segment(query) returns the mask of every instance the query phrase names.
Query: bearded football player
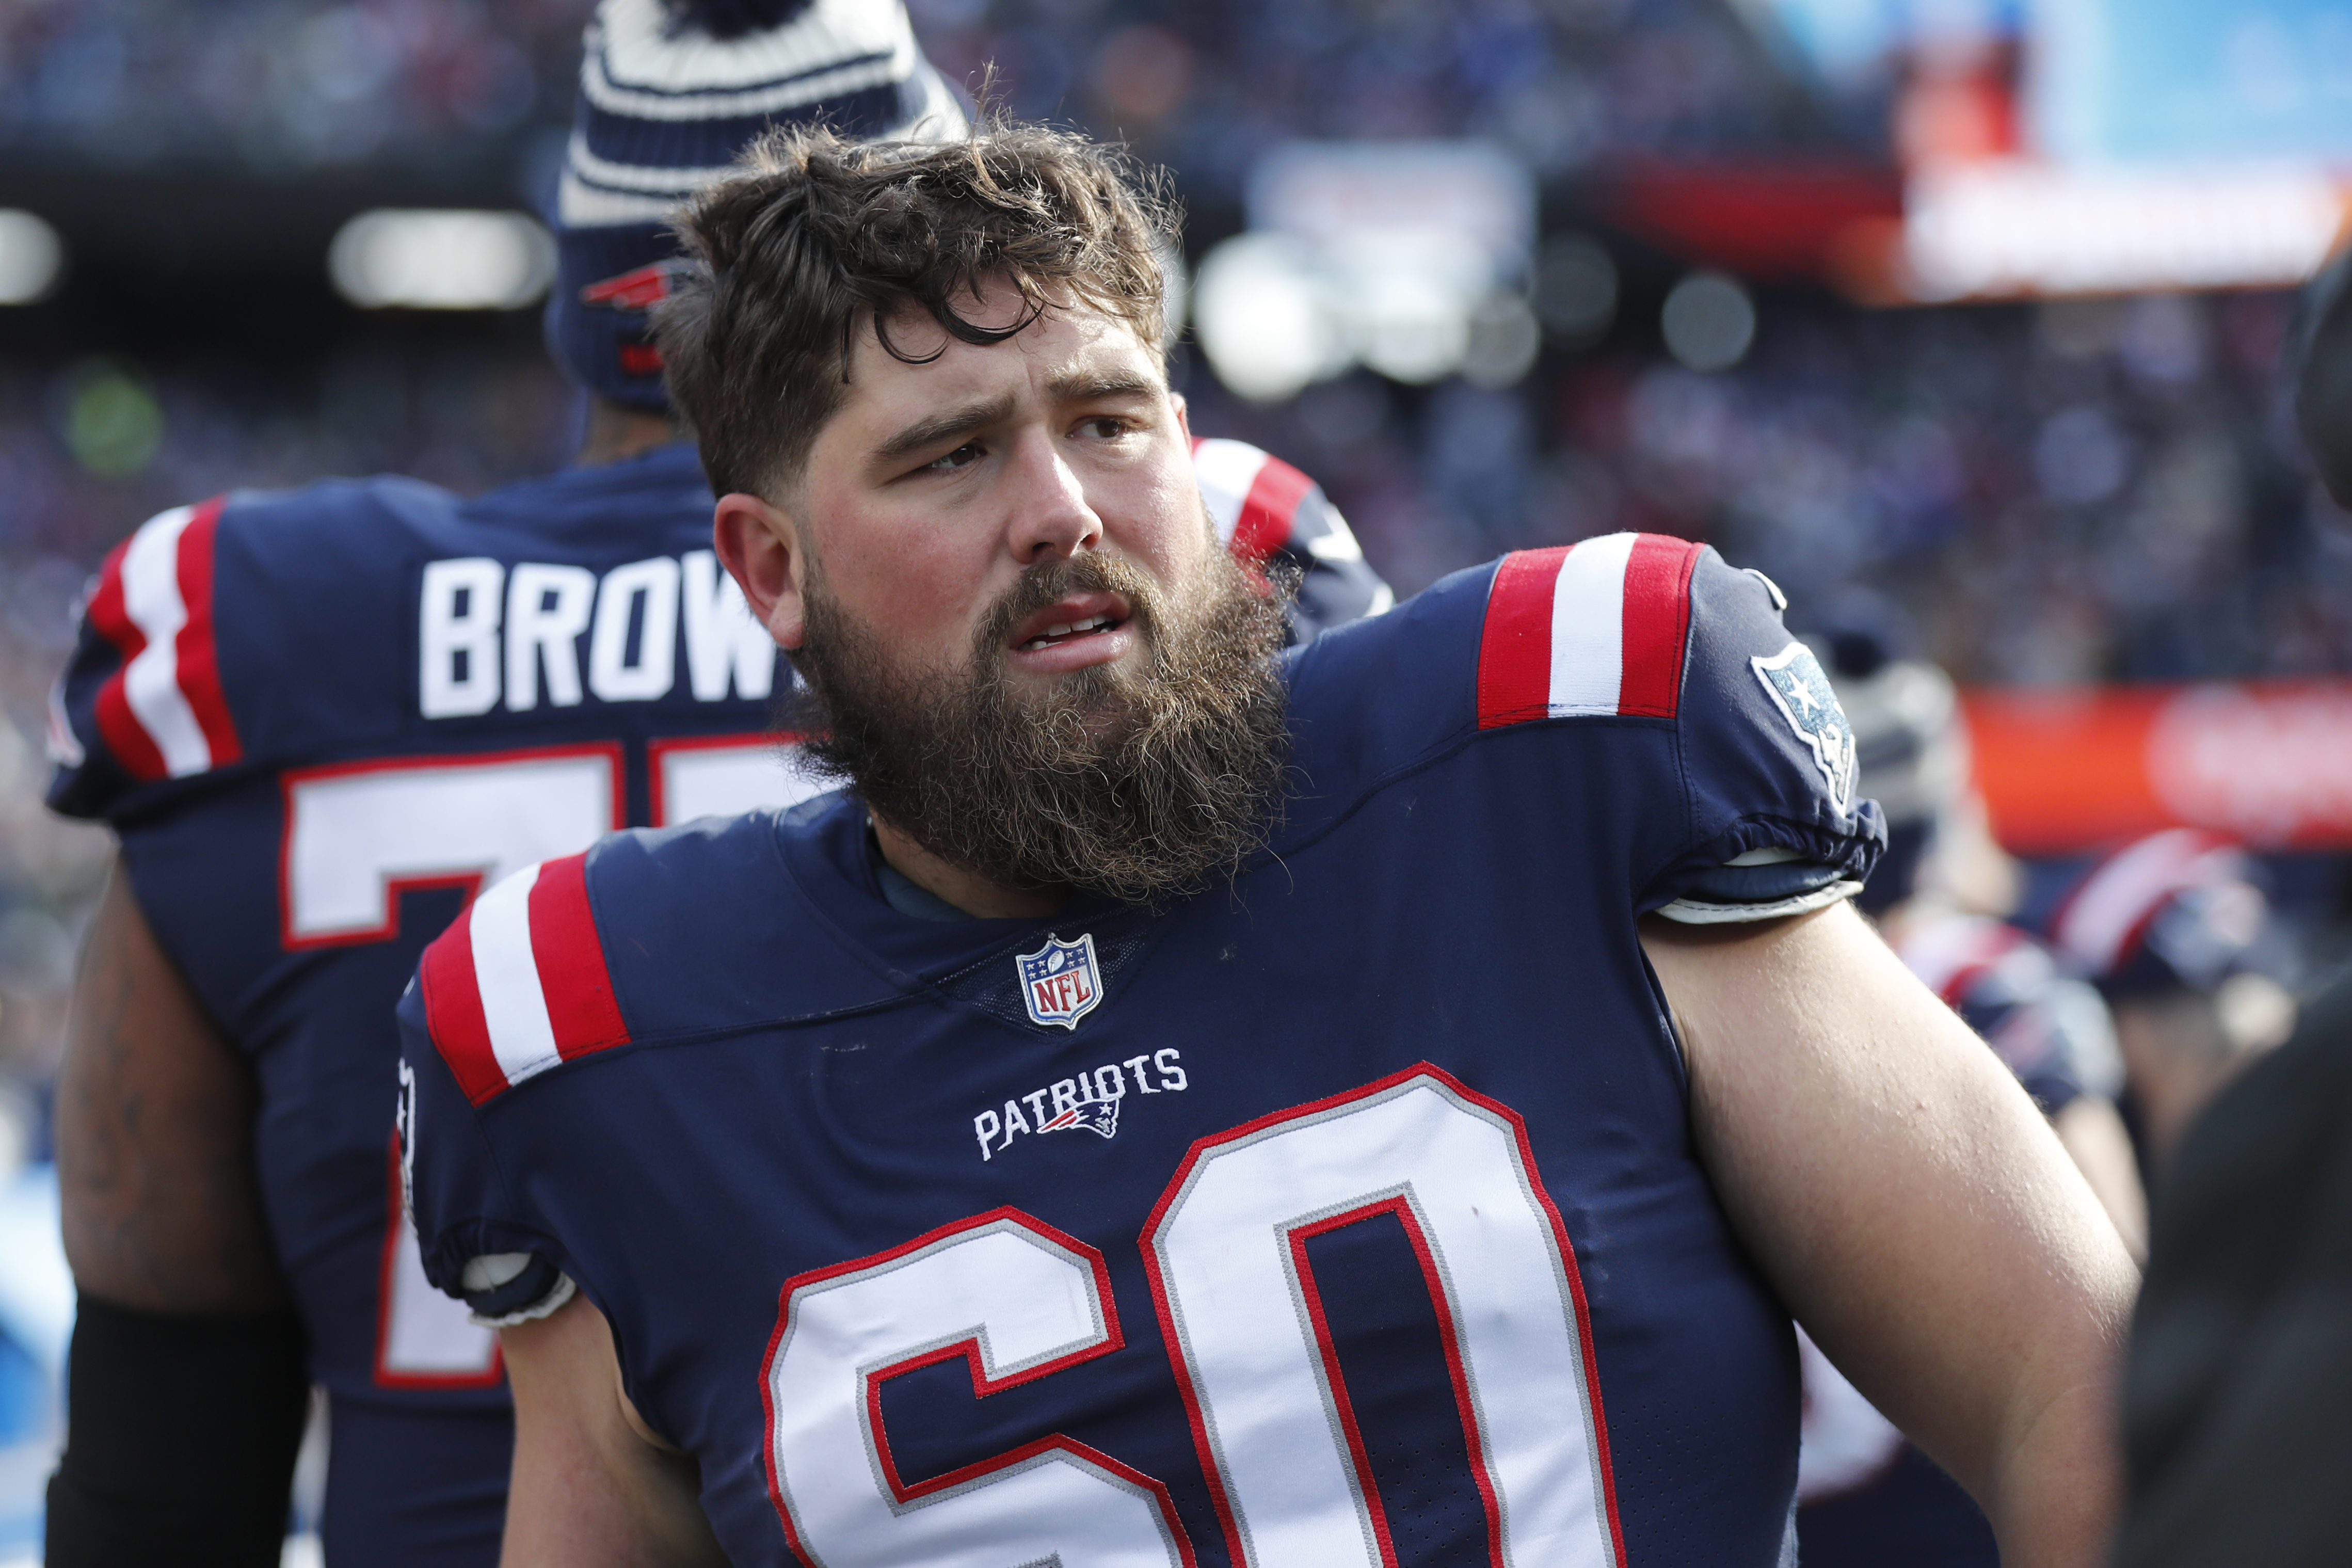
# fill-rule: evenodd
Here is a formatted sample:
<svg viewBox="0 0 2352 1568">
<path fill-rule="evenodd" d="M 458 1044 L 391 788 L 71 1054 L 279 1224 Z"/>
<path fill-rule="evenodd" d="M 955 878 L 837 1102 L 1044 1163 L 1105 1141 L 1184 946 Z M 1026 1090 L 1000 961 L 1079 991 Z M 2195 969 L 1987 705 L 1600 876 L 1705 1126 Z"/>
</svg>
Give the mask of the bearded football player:
<svg viewBox="0 0 2352 1568">
<path fill-rule="evenodd" d="M 630 823 L 674 822 L 807 793 L 766 731 L 778 656 L 710 550 L 711 491 L 673 419 L 645 315 L 679 259 L 665 215 L 773 122 L 819 118 L 847 134 L 960 131 L 962 110 L 920 54 L 898 0 L 738 4 L 605 0 L 587 33 L 580 105 L 557 213 L 562 279 L 548 317 L 551 347 L 592 403 L 580 464 L 471 500 L 407 479 L 339 481 L 173 509 L 143 527 L 102 569 L 58 705 L 57 807 L 118 828 L 121 864 L 92 928 L 58 1103 L 66 1240 L 81 1294 L 71 1369 L 71 1441 L 50 1492 L 47 1552 L 58 1568 L 278 1563 L 309 1386 L 326 1389 L 331 1437 L 322 1532 L 329 1564 L 493 1563 L 498 1553 L 513 1432 L 496 1337 L 425 1280 L 401 1206 L 388 1126 L 398 1047 L 392 1010 L 419 952 L 477 887 Z M 1297 471 L 1238 442 L 1215 441 L 1194 459 L 1200 490 L 1236 550 L 1286 562 L 1308 583 L 1294 634 L 1372 608 L 1386 595 L 1321 493 Z"/>
<path fill-rule="evenodd" d="M 664 308 L 659 341 L 716 489 L 718 547 L 754 612 L 806 677 L 838 792 L 724 823 L 620 836 L 503 882 L 428 950 L 403 1015 L 411 1096 L 403 1140 L 426 1272 L 501 1323 L 519 1413 L 510 1563 L 969 1565 L 1774 1564 L 1788 1561 L 1799 1401 L 1792 1313 L 1867 1394 L 1979 1497 L 2016 1564 L 2092 1563 L 2111 1508 L 2110 1368 L 2134 1274 L 2111 1226 L 2023 1090 L 1846 906 L 1885 840 L 1877 808 L 1854 797 L 1852 733 L 1768 583 L 1680 540 L 1622 535 L 1504 558 L 1286 656 L 1267 584 L 1226 559 L 1187 475 L 1185 416 L 1165 381 L 1161 205 L 1106 151 L 1072 135 L 1000 125 L 958 145 L 858 148 L 819 132 L 775 137 L 684 221 L 696 268 Z"/>
</svg>

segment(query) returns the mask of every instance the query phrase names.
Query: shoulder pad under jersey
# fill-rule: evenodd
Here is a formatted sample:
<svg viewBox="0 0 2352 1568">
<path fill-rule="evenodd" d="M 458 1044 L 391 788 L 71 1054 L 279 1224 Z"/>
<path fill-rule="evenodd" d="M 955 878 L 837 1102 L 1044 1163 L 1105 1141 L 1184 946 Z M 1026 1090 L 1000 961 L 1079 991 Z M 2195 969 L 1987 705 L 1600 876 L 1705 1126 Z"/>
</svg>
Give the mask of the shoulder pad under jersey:
<svg viewBox="0 0 2352 1568">
<path fill-rule="evenodd" d="M 353 648 L 348 628 L 394 613 L 404 584 L 398 542 L 425 520 L 446 520 L 457 502 L 449 493 L 415 480 L 382 479 L 322 483 L 282 495 L 236 494 L 169 510 L 150 520 L 106 557 L 85 598 L 78 646 L 52 696 L 49 746 L 60 768 L 50 791 L 51 805 L 71 815 L 112 815 L 127 799 L 252 760 L 267 760 L 294 689 L 330 692 L 341 722 L 368 724 L 369 704 L 391 700 L 385 682 L 362 679 L 366 658 L 397 659 L 398 650 Z"/>
<path fill-rule="evenodd" d="M 604 949 L 586 891 L 584 853 L 530 866 L 485 891 L 425 952 L 418 973 L 425 1025 L 439 1053 L 469 1101 L 478 1108 L 520 1082 L 573 1058 L 627 1043 L 630 1037 L 614 995 Z"/>
<path fill-rule="evenodd" d="M 324 481 L 281 493 L 246 492 L 155 517 L 110 556 L 91 586 L 79 643 L 52 701 L 53 806 L 69 815 L 130 819 L 187 797 L 224 772 L 535 742 L 609 738 L 619 724 L 676 728 L 759 725 L 780 658 L 709 548 L 710 496 L 691 448 L 681 444 L 615 464 L 561 470 L 468 500 L 405 478 Z"/>
<path fill-rule="evenodd" d="M 1388 610 L 1395 603 L 1391 590 L 1364 560 L 1360 547 L 1340 513 L 1313 479 L 1292 465 L 1246 442 L 1226 438 L 1196 438 L 1192 460 L 1202 493 L 1221 540 L 1239 558 L 1255 563 L 1280 562 L 1297 572 L 1297 590 L 1289 617 L 1291 643 L 1303 644 L 1330 627 Z"/>
<path fill-rule="evenodd" d="M 1778 591 L 1759 575 L 1729 568 L 1711 548 L 1670 537 L 1623 533 L 1518 553 L 1446 579 L 1379 620 L 1339 629 L 1292 656 L 1293 711 L 1304 714 L 1299 750 L 1307 773 L 1369 780 L 1472 737 L 1551 724 L 1652 727 L 1672 732 L 1672 773 L 1637 786 L 1661 791 L 1660 807 L 1682 812 L 1683 858 L 1663 873 L 1647 909 L 1675 902 L 1711 873 L 1744 857 L 1835 873 L 1798 889 L 1776 871 L 1772 899 L 1707 918 L 1755 918 L 1852 892 L 1884 847 L 1884 827 L 1875 804 L 1855 799 L 1853 734 L 1817 661 L 1781 625 Z"/>
</svg>

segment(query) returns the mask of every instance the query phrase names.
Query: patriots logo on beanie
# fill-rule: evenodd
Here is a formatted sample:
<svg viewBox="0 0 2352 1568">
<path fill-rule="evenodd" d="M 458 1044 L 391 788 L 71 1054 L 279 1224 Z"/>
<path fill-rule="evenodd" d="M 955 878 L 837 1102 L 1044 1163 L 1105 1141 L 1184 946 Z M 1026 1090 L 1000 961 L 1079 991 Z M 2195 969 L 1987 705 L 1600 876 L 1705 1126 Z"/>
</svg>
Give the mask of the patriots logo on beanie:
<svg viewBox="0 0 2352 1568">
<path fill-rule="evenodd" d="M 577 108 L 553 214 L 561 270 L 544 321 L 550 351 L 572 379 L 599 398 L 644 412 L 667 411 L 658 352 L 648 337 L 647 310 L 667 294 L 681 258 L 667 224 L 674 207 L 730 173 L 735 157 L 773 125 L 825 121 L 847 134 L 873 139 L 955 137 L 969 126 L 963 104 L 917 47 L 902 0 L 602 0 L 585 34 Z"/>
<path fill-rule="evenodd" d="M 642 316 L 669 293 L 672 278 L 687 265 L 682 258 L 669 258 L 581 288 L 578 297 L 583 305 L 602 307 Z M 664 367 L 657 345 L 641 339 L 635 342 L 623 341 L 618 345 L 619 364 L 624 377 L 659 377 Z"/>
<path fill-rule="evenodd" d="M 673 258 L 656 262 L 583 288 L 578 295 L 583 304 L 608 306 L 619 310 L 644 312 L 669 294 L 671 278 L 685 267 L 682 259 Z"/>
</svg>

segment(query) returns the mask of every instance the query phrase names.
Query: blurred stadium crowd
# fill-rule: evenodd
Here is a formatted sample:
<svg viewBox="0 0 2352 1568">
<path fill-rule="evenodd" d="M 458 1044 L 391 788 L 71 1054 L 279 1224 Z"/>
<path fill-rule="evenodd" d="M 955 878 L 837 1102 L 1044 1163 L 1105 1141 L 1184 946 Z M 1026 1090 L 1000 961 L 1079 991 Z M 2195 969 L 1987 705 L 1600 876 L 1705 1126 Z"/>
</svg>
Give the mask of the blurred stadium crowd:
<svg viewBox="0 0 2352 1568">
<path fill-rule="evenodd" d="M 1727 9 L 1685 0 L 1316 0 L 1276 6 L 1221 3 L 1180 7 L 1135 0 L 922 0 L 909 7 L 929 53 L 950 79 L 975 80 L 993 62 L 1007 107 L 1024 116 L 1067 116 L 1134 137 L 1142 150 L 1180 168 L 1188 185 L 1231 192 L 1267 142 L 1287 136 L 1492 135 L 1553 174 L 1625 150 L 1791 140 L 1811 118 L 1784 76 L 1759 68 L 1759 47 Z M 25 0 L 0 16 L 0 146 L 68 145 L 121 166 L 198 153 L 263 170 L 388 156 L 427 159 L 454 141 L 564 121 L 584 6 L 572 0 L 364 0 L 346 5 L 248 0 L 194 9 L 141 0 Z"/>
<path fill-rule="evenodd" d="M 1369 376 L 1315 388 L 1278 413 L 1221 401 L 1200 423 L 1234 426 L 1318 471 L 1401 591 L 1501 550 L 1635 528 L 1705 539 L 1782 582 L 1801 616 L 1853 584 L 1872 587 L 1907 607 L 1921 646 L 1965 683 L 2033 684 L 2336 672 L 2352 661 L 2352 522 L 2312 483 L 2276 381 L 2293 300 L 2252 294 L 1859 314 L 1820 299 L 1766 297 L 1756 349 L 1736 370 L 1699 375 L 1647 344 L 1577 355 L 1507 391 L 1451 383 L 1409 403 Z"/>
<path fill-rule="evenodd" d="M 135 0 L 26 0 L 0 11 L 0 147 L 64 147 L 120 168 L 195 154 L 265 171 L 353 162 L 378 154 L 426 159 L 456 140 L 511 132 L 541 116 L 561 119 L 568 109 L 583 8 L 570 0 L 377 0 L 341 6 L 265 2 L 193 7 Z"/>
</svg>

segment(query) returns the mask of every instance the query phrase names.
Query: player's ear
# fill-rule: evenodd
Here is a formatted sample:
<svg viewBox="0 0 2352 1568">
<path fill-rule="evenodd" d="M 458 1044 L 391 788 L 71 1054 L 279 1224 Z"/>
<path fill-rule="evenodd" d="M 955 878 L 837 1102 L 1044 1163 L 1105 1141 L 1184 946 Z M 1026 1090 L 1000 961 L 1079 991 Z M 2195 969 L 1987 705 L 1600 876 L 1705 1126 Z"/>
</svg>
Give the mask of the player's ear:
<svg viewBox="0 0 2352 1568">
<path fill-rule="evenodd" d="M 745 492 L 731 492 L 718 499 L 714 515 L 714 546 L 720 560 L 740 587 L 751 612 L 786 651 L 797 651 L 803 638 L 804 616 L 802 583 L 805 554 L 793 519 L 762 498 Z"/>
<path fill-rule="evenodd" d="M 1180 435 L 1189 447 L 1192 438 L 1189 425 L 1189 411 L 1187 400 L 1181 393 L 1171 390 L 1169 394 L 1169 401 L 1174 414 Z"/>
</svg>

